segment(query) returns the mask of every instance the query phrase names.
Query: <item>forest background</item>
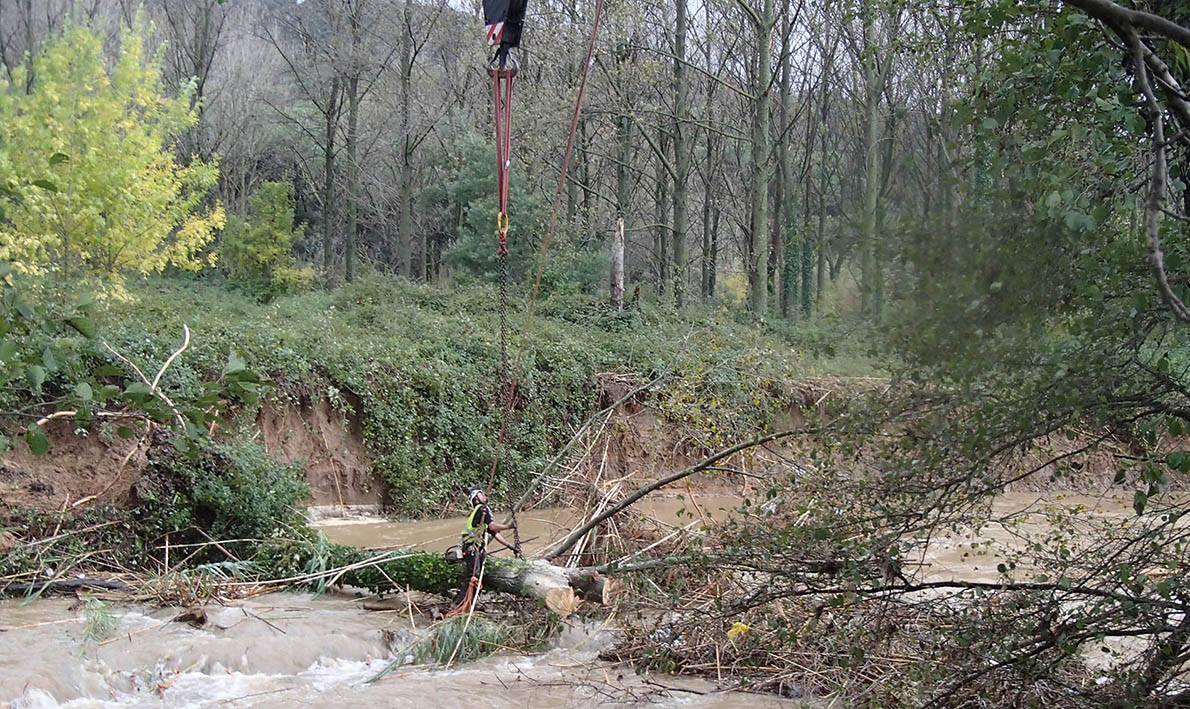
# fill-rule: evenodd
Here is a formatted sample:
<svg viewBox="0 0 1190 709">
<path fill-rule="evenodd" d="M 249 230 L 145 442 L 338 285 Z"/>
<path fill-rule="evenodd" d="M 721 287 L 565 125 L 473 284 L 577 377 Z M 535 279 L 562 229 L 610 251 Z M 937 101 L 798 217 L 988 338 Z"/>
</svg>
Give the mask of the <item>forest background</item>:
<svg viewBox="0 0 1190 709">
<path fill-rule="evenodd" d="M 1056 434 L 1078 432 L 1078 453 L 1116 442 L 1114 484 L 1130 490 L 1137 518 L 1126 526 L 1032 549 L 1033 581 L 1006 578 L 987 590 L 1011 594 L 1003 613 L 952 617 L 967 664 L 889 692 L 937 692 L 946 700 L 1010 681 L 1023 698 L 1069 690 L 1068 665 L 1088 639 L 1129 636 L 1151 641 L 1104 689 L 1078 684 L 1089 703 L 1175 694 L 1190 642 L 1186 578 L 1152 570 L 1184 568 L 1183 498 L 1166 494 L 1190 467 L 1182 442 L 1190 416 L 1186 258 L 1190 233 L 1190 18 L 1180 3 L 1046 2 L 634 2 L 606 3 L 570 171 L 558 172 L 597 3 L 532 4 L 515 96 L 510 239 L 514 310 L 524 313 L 541 267 L 541 330 L 525 332 L 528 406 L 516 425 L 509 495 L 568 437 L 559 424 L 590 410 L 593 375 L 617 368 L 650 378 L 681 373 L 662 396 L 671 416 L 696 419 L 709 452 L 772 429 L 789 381 L 810 371 L 887 375 L 887 386 L 831 414 L 837 454 L 857 462 L 817 491 L 839 500 L 831 516 L 733 541 L 800 598 L 808 586 L 861 615 L 876 601 L 922 590 L 888 569 L 942 526 L 988 519 L 990 496 L 1032 474 L 1069 475 L 1075 454 L 1063 449 L 1038 465 L 1023 458 Z M 479 7 L 395 0 L 5 0 L 0 3 L 0 258 L 5 259 L 4 382 L 6 442 L 45 452 L 45 413 L 70 410 L 82 427 L 118 404 L 175 427 L 199 448 L 220 406 L 258 403 L 262 391 L 294 382 L 363 410 L 376 465 L 406 511 L 425 512 L 492 458 L 495 426 L 495 162 Z M 199 335 L 187 361 L 156 381 L 132 377 L 114 357 L 162 361 L 187 322 Z M 788 548 L 842 558 L 854 584 L 822 585 L 821 559 L 789 558 Z M 614 234 L 626 234 L 624 303 L 607 292 Z M 560 178 L 559 225 L 547 259 L 537 261 Z M 864 637 L 831 651 L 861 663 Z M 750 596 L 739 614 L 775 600 Z M 452 472 L 427 487 L 426 469 Z M 791 483 L 773 496 L 807 494 Z"/>
</svg>

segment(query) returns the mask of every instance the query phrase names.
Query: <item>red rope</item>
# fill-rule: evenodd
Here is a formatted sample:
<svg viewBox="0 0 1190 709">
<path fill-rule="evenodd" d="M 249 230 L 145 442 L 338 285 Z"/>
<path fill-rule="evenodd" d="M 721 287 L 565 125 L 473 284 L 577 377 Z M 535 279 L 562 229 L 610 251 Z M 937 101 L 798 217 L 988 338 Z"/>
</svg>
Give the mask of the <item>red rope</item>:
<svg viewBox="0 0 1190 709">
<path fill-rule="evenodd" d="M 473 575 L 469 580 L 467 589 L 464 597 L 459 604 L 443 615 L 443 618 L 449 618 L 469 612 L 475 602 L 477 593 L 479 586 L 479 578 Z"/>
</svg>

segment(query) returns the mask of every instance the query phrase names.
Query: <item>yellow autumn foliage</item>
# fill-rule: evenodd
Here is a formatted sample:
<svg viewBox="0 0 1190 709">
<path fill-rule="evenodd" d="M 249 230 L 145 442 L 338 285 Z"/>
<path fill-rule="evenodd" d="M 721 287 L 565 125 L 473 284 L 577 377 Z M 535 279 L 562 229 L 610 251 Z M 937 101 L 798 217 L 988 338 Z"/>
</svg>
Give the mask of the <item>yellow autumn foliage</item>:
<svg viewBox="0 0 1190 709">
<path fill-rule="evenodd" d="M 0 76 L 0 179 L 14 196 L 2 205 L 6 219 L 0 221 L 0 260 L 12 261 L 19 270 L 72 277 L 90 273 L 110 277 L 127 272 L 152 273 L 171 266 L 195 271 L 213 260 L 201 253 L 226 220 L 222 207 L 205 208 L 203 202 L 218 177 L 218 166 L 194 158 L 180 165 L 172 151 L 176 138 L 196 123 L 196 115 L 189 107 L 193 86 L 185 87 L 179 97 L 165 95 L 159 58 L 146 56 L 143 36 L 149 29 L 139 22 L 137 30 L 124 31 L 116 59 L 108 68 L 101 38 L 85 27 L 73 26 L 49 40 L 31 61 L 34 79 L 30 92 L 23 91 L 30 66 L 17 68 L 10 83 Z"/>
</svg>

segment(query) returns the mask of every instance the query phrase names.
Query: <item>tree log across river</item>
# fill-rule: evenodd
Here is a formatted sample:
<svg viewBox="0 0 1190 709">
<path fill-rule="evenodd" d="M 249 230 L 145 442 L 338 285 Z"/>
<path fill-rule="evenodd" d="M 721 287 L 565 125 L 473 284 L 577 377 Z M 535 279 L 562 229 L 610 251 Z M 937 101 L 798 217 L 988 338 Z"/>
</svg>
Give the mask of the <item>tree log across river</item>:
<svg viewBox="0 0 1190 709">
<path fill-rule="evenodd" d="M 483 588 L 546 602 L 551 609 L 564 615 L 572 611 L 580 599 L 605 604 L 611 588 L 605 577 L 593 569 L 559 567 L 542 560 L 522 560 L 489 555 L 485 562 Z M 433 552 L 405 552 L 391 559 L 383 560 L 342 573 L 333 582 L 365 588 L 380 594 L 409 589 L 448 596 L 463 583 L 463 566 L 447 562 L 442 554 Z"/>
</svg>

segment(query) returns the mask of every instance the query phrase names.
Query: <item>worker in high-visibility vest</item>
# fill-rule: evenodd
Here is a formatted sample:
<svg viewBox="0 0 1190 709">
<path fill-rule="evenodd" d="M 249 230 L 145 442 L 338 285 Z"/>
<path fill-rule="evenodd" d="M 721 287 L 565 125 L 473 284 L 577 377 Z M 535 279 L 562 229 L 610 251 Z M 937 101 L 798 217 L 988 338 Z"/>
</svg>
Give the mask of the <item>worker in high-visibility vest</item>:
<svg viewBox="0 0 1190 709">
<path fill-rule="evenodd" d="M 515 524 L 503 524 L 495 521 L 491 511 L 487 504 L 488 499 L 486 493 L 480 488 L 473 488 L 468 491 L 468 500 L 471 510 L 461 534 L 460 547 L 462 551 L 464 570 L 462 587 L 455 599 L 455 606 L 463 601 L 472 578 L 478 578 L 482 568 L 487 545 L 487 536 L 490 535 L 505 546 L 515 550 L 516 546 L 503 538 L 499 533 L 515 528 Z"/>
</svg>

